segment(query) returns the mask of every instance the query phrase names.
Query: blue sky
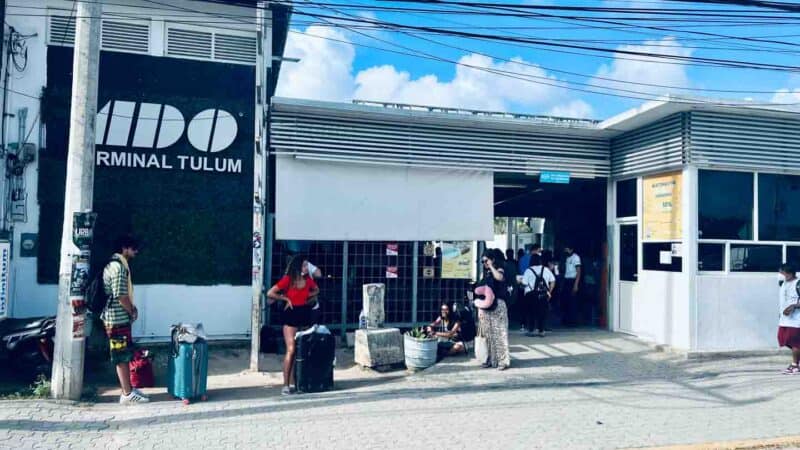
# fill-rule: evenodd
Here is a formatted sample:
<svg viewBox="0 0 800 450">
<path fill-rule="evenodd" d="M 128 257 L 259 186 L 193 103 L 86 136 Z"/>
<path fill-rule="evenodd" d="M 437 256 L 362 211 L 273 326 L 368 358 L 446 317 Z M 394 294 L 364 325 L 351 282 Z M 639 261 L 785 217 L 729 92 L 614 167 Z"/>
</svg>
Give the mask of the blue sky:
<svg viewBox="0 0 800 450">
<path fill-rule="evenodd" d="M 285 56 L 302 58 L 299 63 L 284 63 L 278 90 L 280 96 L 347 102 L 356 99 L 605 119 L 665 93 L 757 102 L 800 103 L 800 76 L 790 72 L 696 66 L 611 52 L 600 54 L 579 50 L 431 35 L 413 35 L 387 31 L 352 29 L 352 22 L 341 21 L 333 28 L 330 21 L 298 14 L 355 15 L 374 20 L 433 27 L 453 27 L 477 33 L 534 38 L 552 42 L 593 46 L 614 50 L 800 66 L 800 26 L 800 15 L 793 16 L 776 11 L 760 10 L 756 14 L 769 15 L 756 25 L 749 10 L 742 10 L 735 27 L 681 22 L 646 22 L 647 26 L 670 27 L 675 31 L 638 28 L 612 29 L 614 23 L 578 22 L 557 18 L 512 18 L 459 14 L 418 14 L 366 11 L 356 6 L 367 5 L 415 7 L 408 3 L 355 0 L 335 0 L 351 7 L 301 7 L 294 16 Z M 501 0 L 517 4 L 686 9 L 691 12 L 708 12 L 720 9 L 733 10 L 733 6 L 711 7 L 668 1 L 542 1 Z M 403 52 L 422 53 L 449 61 L 439 61 L 376 50 L 366 45 Z M 748 37 L 778 42 L 755 42 L 716 37 L 709 34 Z M 619 21 L 621 12 L 596 13 L 597 18 Z M 566 11 L 535 10 L 544 14 L 569 15 Z M 735 90 L 749 92 L 710 92 L 701 89 Z M 584 90 L 608 92 L 616 95 L 590 94 Z"/>
</svg>

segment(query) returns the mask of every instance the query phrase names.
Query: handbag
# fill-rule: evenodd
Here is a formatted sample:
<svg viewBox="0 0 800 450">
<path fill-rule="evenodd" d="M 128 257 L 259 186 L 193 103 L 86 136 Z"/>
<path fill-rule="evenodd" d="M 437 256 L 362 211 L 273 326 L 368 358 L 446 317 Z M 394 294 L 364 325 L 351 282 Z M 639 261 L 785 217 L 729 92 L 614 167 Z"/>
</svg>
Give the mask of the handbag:
<svg viewBox="0 0 800 450">
<path fill-rule="evenodd" d="M 488 361 L 489 357 L 488 343 L 486 337 L 482 336 L 476 336 L 474 340 L 474 345 L 475 357 L 478 362 L 482 364 L 486 363 Z"/>
</svg>

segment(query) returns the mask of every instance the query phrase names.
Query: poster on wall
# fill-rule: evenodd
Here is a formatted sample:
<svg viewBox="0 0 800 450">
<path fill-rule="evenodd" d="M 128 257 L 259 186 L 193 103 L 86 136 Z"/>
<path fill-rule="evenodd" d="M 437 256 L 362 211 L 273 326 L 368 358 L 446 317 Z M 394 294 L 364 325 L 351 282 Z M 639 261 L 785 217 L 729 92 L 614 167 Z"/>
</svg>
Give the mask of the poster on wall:
<svg viewBox="0 0 800 450">
<path fill-rule="evenodd" d="M 389 279 L 394 279 L 398 278 L 398 267 L 396 266 L 387 266 L 386 269 L 386 278 Z"/>
<path fill-rule="evenodd" d="M 386 246 L 386 255 L 389 256 L 398 256 L 399 254 L 399 244 L 395 243 L 388 243 Z"/>
<path fill-rule="evenodd" d="M 669 174 L 645 177 L 643 181 L 643 216 L 644 240 L 682 240 L 682 208 L 681 204 L 682 186 L 682 174 L 678 172 Z"/>
<path fill-rule="evenodd" d="M 454 242 L 442 242 L 442 271 L 441 278 L 446 279 L 469 279 L 473 278 L 474 266 L 474 243 L 471 241 L 458 241 Z"/>
</svg>

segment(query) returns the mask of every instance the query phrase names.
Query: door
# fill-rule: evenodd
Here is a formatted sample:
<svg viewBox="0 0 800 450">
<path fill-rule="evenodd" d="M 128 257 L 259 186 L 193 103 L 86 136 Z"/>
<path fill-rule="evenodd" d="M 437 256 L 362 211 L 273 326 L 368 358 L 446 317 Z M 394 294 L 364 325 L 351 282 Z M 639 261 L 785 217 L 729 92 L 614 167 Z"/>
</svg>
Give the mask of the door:
<svg viewBox="0 0 800 450">
<path fill-rule="evenodd" d="M 627 224 L 619 226 L 619 243 L 620 247 L 618 264 L 620 276 L 619 279 L 619 330 L 626 332 L 633 332 L 633 306 L 634 294 L 638 279 L 638 225 L 634 224 Z"/>
</svg>

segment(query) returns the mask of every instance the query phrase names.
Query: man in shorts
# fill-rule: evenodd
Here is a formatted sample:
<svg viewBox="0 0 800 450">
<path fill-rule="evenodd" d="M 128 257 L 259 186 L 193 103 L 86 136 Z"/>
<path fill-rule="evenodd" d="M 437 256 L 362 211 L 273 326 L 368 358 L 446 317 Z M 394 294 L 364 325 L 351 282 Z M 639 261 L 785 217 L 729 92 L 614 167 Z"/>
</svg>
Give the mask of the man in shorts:
<svg viewBox="0 0 800 450">
<path fill-rule="evenodd" d="M 118 239 L 115 249 L 116 252 L 103 270 L 103 282 L 108 302 L 101 316 L 109 339 L 111 364 L 115 365 L 121 388 L 120 404 L 126 404 L 145 403 L 149 402 L 149 398 L 141 392 L 131 387 L 129 363 L 133 356 L 133 342 L 131 332 L 131 325 L 138 317 L 138 310 L 134 304 L 133 297 L 133 287 L 129 262 L 137 256 L 139 249 L 139 242 L 133 236 L 124 236 Z"/>
</svg>

